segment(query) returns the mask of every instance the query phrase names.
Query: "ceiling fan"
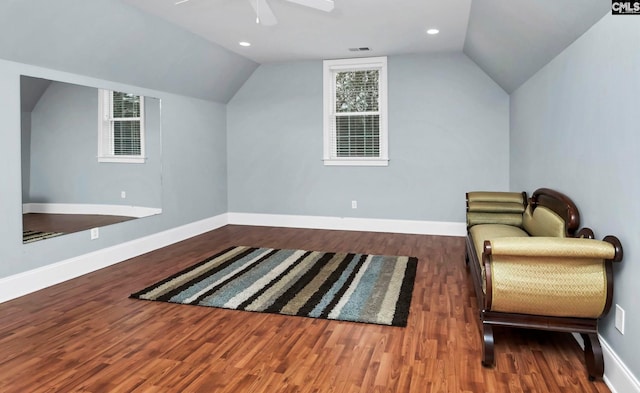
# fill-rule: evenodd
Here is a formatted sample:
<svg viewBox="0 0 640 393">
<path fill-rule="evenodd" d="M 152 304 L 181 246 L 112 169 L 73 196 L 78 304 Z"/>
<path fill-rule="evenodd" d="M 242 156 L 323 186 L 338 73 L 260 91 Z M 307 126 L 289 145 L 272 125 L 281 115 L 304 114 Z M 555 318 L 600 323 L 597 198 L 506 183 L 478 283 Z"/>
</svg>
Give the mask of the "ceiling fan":
<svg viewBox="0 0 640 393">
<path fill-rule="evenodd" d="M 256 23 L 266 26 L 272 26 L 277 24 L 277 20 L 272 10 L 269 5 L 267 0 L 248 0 L 256 13 Z M 322 11 L 327 12 L 331 12 L 334 7 L 334 0 L 284 0 L 286 1 Z M 174 5 L 176 5 L 185 3 L 191 0 L 177 0 Z"/>
</svg>

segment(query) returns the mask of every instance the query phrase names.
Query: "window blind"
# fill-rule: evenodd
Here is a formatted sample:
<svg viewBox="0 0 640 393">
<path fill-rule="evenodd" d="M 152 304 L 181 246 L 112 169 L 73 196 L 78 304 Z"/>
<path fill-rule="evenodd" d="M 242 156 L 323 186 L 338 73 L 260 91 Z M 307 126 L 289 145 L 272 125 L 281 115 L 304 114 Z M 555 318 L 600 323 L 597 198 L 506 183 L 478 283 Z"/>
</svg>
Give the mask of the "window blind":
<svg viewBox="0 0 640 393">
<path fill-rule="evenodd" d="M 136 95 L 122 92 L 113 91 L 111 97 L 111 129 L 113 138 L 112 145 L 112 154 L 115 156 L 137 156 L 141 155 L 141 97 Z"/>
<path fill-rule="evenodd" d="M 387 57 L 360 58 L 323 60 L 323 165 L 352 166 L 387 166 L 389 161 L 388 150 L 387 89 Z"/>
<path fill-rule="evenodd" d="M 334 150 L 336 157 L 380 157 L 379 108 L 379 70 L 373 69 L 371 70 L 345 71 L 334 72 L 335 88 L 335 106 L 332 121 Z"/>
<path fill-rule="evenodd" d="M 139 121 L 113 121 L 113 134 L 114 138 L 113 143 L 113 154 L 117 156 L 120 155 L 141 155 L 141 144 L 140 125 Z"/>
</svg>

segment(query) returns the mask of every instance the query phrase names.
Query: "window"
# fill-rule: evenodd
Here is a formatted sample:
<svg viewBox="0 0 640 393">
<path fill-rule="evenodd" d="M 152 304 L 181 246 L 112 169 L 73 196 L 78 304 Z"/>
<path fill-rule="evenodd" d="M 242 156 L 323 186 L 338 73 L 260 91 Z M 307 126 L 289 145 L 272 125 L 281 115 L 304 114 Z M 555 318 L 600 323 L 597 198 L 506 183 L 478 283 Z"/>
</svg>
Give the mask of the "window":
<svg viewBox="0 0 640 393">
<path fill-rule="evenodd" d="M 144 97 L 128 93 L 99 89 L 99 131 L 98 162 L 105 162 L 143 163 L 145 159 L 144 150 Z"/>
<path fill-rule="evenodd" d="M 387 104 L 387 57 L 375 57 L 324 61 L 323 81 L 324 85 L 324 152 L 323 157 L 325 165 L 351 165 L 384 166 L 388 165 Z"/>
</svg>

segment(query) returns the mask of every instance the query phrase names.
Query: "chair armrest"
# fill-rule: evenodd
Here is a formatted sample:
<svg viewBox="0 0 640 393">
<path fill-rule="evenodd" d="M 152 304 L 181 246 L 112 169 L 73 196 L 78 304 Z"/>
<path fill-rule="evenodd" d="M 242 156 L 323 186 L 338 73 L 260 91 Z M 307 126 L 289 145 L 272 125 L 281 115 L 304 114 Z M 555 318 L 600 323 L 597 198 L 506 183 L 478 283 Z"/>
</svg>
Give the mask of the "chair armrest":
<svg viewBox="0 0 640 393">
<path fill-rule="evenodd" d="M 603 241 L 612 244 L 615 250 L 616 251 L 615 256 L 612 260 L 614 262 L 620 262 L 622 259 L 624 254 L 623 253 L 623 249 L 620 240 L 616 237 L 612 235 L 608 235 L 603 238 Z"/>
<path fill-rule="evenodd" d="M 589 318 L 598 318 L 608 311 L 611 304 L 613 289 L 613 278 L 610 261 L 619 261 L 622 256 L 622 248 L 617 238 L 610 236 L 601 241 L 587 238 L 502 238 L 485 241 L 482 258 L 485 267 L 486 289 L 485 307 L 489 310 L 512 313 L 566 317 Z"/>
<path fill-rule="evenodd" d="M 583 238 L 534 237 L 515 237 L 511 238 L 501 238 L 485 241 L 483 253 L 492 255 L 515 256 L 540 257 L 579 258 L 594 258 L 606 260 L 614 260 L 616 257 L 616 247 L 608 241 Z"/>
</svg>

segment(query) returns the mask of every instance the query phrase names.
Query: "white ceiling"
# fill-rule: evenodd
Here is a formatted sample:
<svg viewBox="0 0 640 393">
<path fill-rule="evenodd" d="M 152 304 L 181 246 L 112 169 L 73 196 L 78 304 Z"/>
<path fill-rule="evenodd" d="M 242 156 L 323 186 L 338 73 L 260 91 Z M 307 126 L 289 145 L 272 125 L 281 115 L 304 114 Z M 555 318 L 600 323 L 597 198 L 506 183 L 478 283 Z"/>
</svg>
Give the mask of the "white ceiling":
<svg viewBox="0 0 640 393">
<path fill-rule="evenodd" d="M 608 3 L 601 0 L 473 0 L 447 0 L 336 0 L 333 12 L 326 13 L 282 0 L 268 0 L 279 23 L 270 27 L 256 24 L 255 13 L 248 0 L 192 0 L 176 6 L 174 0 L 121 0 L 168 21 L 242 56 L 259 63 L 279 62 L 309 59 L 323 59 L 452 51 L 463 51 L 509 93 L 525 81 L 608 12 Z M 349 52 L 351 47 L 370 47 L 370 52 Z M 432 36 L 425 33 L 427 28 L 439 28 L 440 34 Z M 251 42 L 251 47 L 239 47 L 239 41 Z"/>
<path fill-rule="evenodd" d="M 277 62 L 306 59 L 325 59 L 351 57 L 355 55 L 347 48 L 358 47 L 371 47 L 371 52 L 359 54 L 365 56 L 387 55 L 441 51 L 461 51 L 464 44 L 471 0 L 336 0 L 333 12 L 327 13 L 282 0 L 267 0 L 278 21 L 277 25 L 268 27 L 256 24 L 256 15 L 248 0 L 192 0 L 176 6 L 174 0 L 122 0 L 125 2 L 165 19 L 230 50 L 259 63 Z M 436 36 L 428 36 L 425 31 L 431 27 L 437 27 L 442 32 Z M 239 47 L 239 41 L 251 42 L 251 48 Z"/>
</svg>

